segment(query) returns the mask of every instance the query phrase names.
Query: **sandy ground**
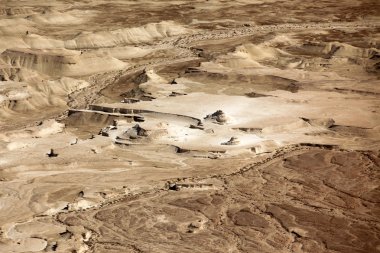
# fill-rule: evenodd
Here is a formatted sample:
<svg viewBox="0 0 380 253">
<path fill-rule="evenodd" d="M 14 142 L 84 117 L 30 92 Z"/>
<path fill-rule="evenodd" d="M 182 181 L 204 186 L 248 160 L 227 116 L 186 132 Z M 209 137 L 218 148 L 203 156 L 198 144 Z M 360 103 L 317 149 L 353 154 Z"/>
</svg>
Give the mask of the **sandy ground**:
<svg viewBox="0 0 380 253">
<path fill-rule="evenodd" d="M 290 253 L 313 252 L 380 252 L 380 22 L 378 1 L 297 1 L 243 0 L 231 1 L 209 0 L 185 1 L 0 1 L 0 252 L 285 252 Z"/>
</svg>

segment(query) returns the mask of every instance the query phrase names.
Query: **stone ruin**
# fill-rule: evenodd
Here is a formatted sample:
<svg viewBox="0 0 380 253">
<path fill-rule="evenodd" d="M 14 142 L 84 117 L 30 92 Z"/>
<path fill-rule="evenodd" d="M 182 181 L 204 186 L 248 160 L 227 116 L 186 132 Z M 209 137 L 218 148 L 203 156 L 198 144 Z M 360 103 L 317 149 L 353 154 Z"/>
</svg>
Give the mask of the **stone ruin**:
<svg viewBox="0 0 380 253">
<path fill-rule="evenodd" d="M 102 128 L 99 133 L 99 135 L 109 137 L 109 133 L 111 130 L 115 130 L 118 128 L 115 126 L 109 126 Z"/>
<path fill-rule="evenodd" d="M 125 135 L 129 137 L 129 139 L 136 139 L 141 137 L 145 137 L 149 135 L 148 134 L 147 130 L 143 129 L 139 124 L 137 124 L 131 128 L 128 129 L 125 133 Z"/>
<path fill-rule="evenodd" d="M 240 142 L 238 138 L 236 137 L 231 137 L 230 140 L 229 140 L 226 142 L 221 143 L 221 145 L 238 145 Z"/>
<path fill-rule="evenodd" d="M 225 113 L 221 110 L 218 110 L 212 114 L 207 115 L 204 119 L 207 120 L 211 120 L 216 123 L 220 124 L 224 124 L 227 123 L 227 117 Z"/>
</svg>

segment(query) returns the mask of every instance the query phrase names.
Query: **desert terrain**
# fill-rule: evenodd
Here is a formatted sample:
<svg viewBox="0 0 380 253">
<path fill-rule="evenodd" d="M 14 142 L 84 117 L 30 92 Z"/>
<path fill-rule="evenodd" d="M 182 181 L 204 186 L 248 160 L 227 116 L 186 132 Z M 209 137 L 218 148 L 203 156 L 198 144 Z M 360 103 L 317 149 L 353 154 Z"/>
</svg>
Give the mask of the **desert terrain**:
<svg viewBox="0 0 380 253">
<path fill-rule="evenodd" d="M 195 0 L 189 1 L 107 0 L 78 1 L 0 0 L 0 252 L 69 252 L 73 253 L 160 252 L 338 253 L 380 253 L 380 2 L 376 0 L 308 1 L 244 0 Z"/>
</svg>

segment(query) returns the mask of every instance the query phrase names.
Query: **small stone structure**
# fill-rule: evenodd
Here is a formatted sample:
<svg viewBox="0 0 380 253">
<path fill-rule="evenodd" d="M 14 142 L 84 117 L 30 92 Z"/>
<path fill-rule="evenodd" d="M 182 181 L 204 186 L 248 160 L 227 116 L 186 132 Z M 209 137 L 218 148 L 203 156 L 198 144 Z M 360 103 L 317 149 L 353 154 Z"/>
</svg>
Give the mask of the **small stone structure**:
<svg viewBox="0 0 380 253">
<path fill-rule="evenodd" d="M 120 102 L 130 104 L 139 102 L 141 100 L 134 98 L 125 98 Z"/>
<path fill-rule="evenodd" d="M 53 149 L 50 149 L 50 152 L 46 154 L 49 158 L 56 157 L 59 155 L 55 153 Z"/>
<path fill-rule="evenodd" d="M 238 145 L 240 142 L 238 138 L 236 137 L 231 137 L 230 140 L 229 140 L 226 142 L 221 143 L 221 145 Z"/>
<path fill-rule="evenodd" d="M 215 121 L 214 122 L 219 124 L 223 124 L 227 123 L 227 117 L 223 111 L 222 110 L 218 110 L 212 114 L 207 115 L 204 119 L 209 120 Z"/>
<path fill-rule="evenodd" d="M 148 134 L 147 131 L 138 124 L 136 124 L 136 125 L 126 131 L 126 135 L 131 139 L 136 139 L 141 137 L 145 137 L 149 135 Z"/>
</svg>

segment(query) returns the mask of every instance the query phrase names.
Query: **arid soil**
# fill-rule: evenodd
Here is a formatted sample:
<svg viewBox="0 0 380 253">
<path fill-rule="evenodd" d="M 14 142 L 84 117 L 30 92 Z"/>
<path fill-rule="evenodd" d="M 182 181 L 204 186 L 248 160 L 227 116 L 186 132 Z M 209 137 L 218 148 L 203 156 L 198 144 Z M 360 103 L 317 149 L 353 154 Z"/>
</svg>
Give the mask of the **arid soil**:
<svg viewBox="0 0 380 253">
<path fill-rule="evenodd" d="M 380 251 L 380 3 L 374 0 L 314 1 L 272 1 L 268 0 L 124 1 L 0 1 L 0 252 L 250 252 L 371 253 Z"/>
</svg>

